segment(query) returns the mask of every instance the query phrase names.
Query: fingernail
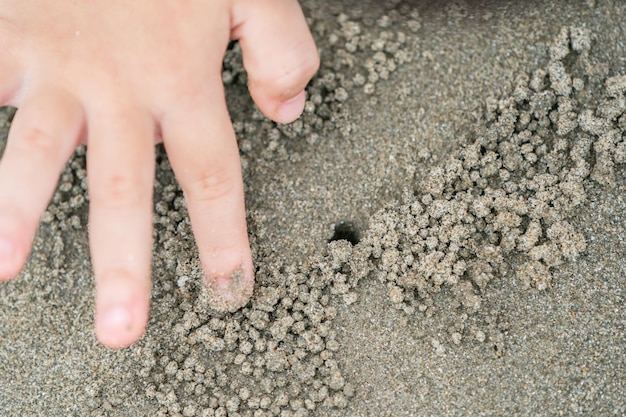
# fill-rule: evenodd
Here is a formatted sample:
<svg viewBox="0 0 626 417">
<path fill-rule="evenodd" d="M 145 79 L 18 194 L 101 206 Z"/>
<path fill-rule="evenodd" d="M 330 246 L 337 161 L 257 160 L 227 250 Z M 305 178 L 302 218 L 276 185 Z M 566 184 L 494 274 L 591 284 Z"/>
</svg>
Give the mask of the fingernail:
<svg viewBox="0 0 626 417">
<path fill-rule="evenodd" d="M 126 307 L 119 305 L 114 305 L 105 310 L 100 321 L 101 329 L 107 332 L 111 331 L 112 332 L 128 331 L 131 329 L 132 319 L 130 312 Z"/>
<path fill-rule="evenodd" d="M 10 240 L 6 238 L 0 238 L 0 258 L 3 262 L 11 260 L 15 257 L 16 252 L 15 248 L 15 244 Z"/>
<path fill-rule="evenodd" d="M 279 106 L 278 110 L 278 114 L 280 118 L 281 122 L 286 123 L 292 122 L 298 118 L 304 109 L 306 96 L 304 90 L 294 97 L 284 102 Z"/>
<path fill-rule="evenodd" d="M 213 281 L 212 285 L 214 289 L 221 297 L 230 302 L 234 299 L 233 293 L 233 289 L 234 284 L 233 280 L 229 277 L 220 277 Z"/>
</svg>

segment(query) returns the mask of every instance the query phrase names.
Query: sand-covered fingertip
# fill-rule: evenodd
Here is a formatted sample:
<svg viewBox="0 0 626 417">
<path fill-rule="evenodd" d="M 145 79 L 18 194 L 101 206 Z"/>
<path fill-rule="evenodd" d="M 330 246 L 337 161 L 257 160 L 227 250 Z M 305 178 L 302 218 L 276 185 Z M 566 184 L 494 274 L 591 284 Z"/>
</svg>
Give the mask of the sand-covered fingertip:
<svg viewBox="0 0 626 417">
<path fill-rule="evenodd" d="M 237 268 L 229 276 L 210 276 L 205 273 L 205 284 L 201 292 L 199 302 L 203 307 L 220 312 L 234 312 L 245 306 L 249 301 L 253 293 L 254 285 L 254 279 L 251 272 L 246 272 L 243 265 Z"/>
</svg>

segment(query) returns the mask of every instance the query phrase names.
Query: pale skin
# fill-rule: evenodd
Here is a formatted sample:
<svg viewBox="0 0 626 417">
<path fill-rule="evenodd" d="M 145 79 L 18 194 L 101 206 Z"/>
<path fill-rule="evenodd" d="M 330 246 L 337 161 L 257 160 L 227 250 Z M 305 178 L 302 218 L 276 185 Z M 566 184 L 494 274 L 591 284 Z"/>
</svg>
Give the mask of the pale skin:
<svg viewBox="0 0 626 417">
<path fill-rule="evenodd" d="M 127 347 L 143 335 L 149 315 L 151 276 L 154 145 L 162 140 L 175 174 L 183 190 L 208 287 L 234 309 L 246 303 L 255 280 L 246 226 L 242 176 L 237 144 L 225 103 L 221 72 L 223 54 L 230 39 L 239 39 L 249 80 L 250 94 L 262 113 L 282 124 L 297 119 L 305 104 L 304 88 L 319 66 L 317 51 L 297 0 L 59 0 L 0 0 L 0 104 L 18 107 L 0 165 L 0 279 L 7 280 L 17 276 L 27 260 L 40 218 L 51 198 L 64 165 L 79 144 L 86 143 L 89 196 L 89 240 L 96 287 L 95 302 L 95 334 L 99 341 L 110 348 Z M 234 286 L 233 274 L 240 278 Z"/>
</svg>

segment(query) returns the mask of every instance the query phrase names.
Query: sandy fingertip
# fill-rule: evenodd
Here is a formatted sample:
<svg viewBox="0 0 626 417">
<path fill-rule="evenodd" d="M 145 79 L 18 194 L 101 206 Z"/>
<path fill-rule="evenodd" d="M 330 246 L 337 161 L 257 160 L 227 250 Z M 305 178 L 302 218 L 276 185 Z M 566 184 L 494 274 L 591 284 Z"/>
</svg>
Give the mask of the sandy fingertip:
<svg viewBox="0 0 626 417">
<path fill-rule="evenodd" d="M 252 296 L 254 285 L 254 281 L 251 273 L 247 275 L 243 266 L 240 266 L 229 275 L 217 276 L 205 276 L 206 290 L 208 299 L 208 303 L 212 309 L 222 312 L 233 312 L 241 308 L 246 305 Z"/>
</svg>

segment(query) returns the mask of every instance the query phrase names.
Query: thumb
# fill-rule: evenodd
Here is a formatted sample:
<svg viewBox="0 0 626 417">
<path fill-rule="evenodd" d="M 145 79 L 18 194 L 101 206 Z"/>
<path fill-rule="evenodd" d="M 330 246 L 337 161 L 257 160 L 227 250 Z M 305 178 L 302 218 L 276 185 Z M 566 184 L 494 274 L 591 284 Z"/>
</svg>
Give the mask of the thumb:
<svg viewBox="0 0 626 417">
<path fill-rule="evenodd" d="M 298 118 L 304 108 L 305 100 L 304 89 L 319 67 L 319 58 L 315 44 L 297 0 L 236 0 L 233 9 L 233 22 L 232 37 L 239 40 L 243 55 L 243 62 L 248 74 L 250 94 L 261 111 L 272 120 L 283 123 L 288 123 Z"/>
</svg>

